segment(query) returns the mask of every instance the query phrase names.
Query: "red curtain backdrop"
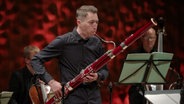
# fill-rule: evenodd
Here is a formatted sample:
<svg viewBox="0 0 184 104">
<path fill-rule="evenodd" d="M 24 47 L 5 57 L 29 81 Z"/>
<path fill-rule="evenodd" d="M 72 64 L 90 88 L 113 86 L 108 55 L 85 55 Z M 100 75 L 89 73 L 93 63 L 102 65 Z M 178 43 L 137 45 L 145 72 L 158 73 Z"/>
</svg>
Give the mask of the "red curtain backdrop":
<svg viewBox="0 0 184 104">
<path fill-rule="evenodd" d="M 184 10 L 183 3 L 179 1 L 173 0 L 115 0 L 57 0 L 0 0 L 0 91 L 8 90 L 8 85 L 11 73 L 16 70 L 22 67 L 24 64 L 22 56 L 22 51 L 24 46 L 31 44 L 38 46 L 41 49 L 53 40 L 57 36 L 72 30 L 76 24 L 75 17 L 75 10 L 79 7 L 84 4 L 91 4 L 96 6 L 99 10 L 99 17 L 100 21 L 98 30 L 98 34 L 105 40 L 112 40 L 118 45 L 127 37 L 129 36 L 142 26 L 149 21 L 151 17 L 157 17 L 161 16 L 165 18 L 165 22 L 166 36 L 164 36 L 164 52 L 174 53 L 174 61 L 172 67 L 177 73 L 178 71 L 180 75 L 184 75 L 184 27 L 183 25 L 184 21 L 183 16 Z M 113 82 L 112 93 L 112 104 L 128 104 L 128 97 L 127 92 L 130 85 L 125 85 L 117 84 L 123 65 L 123 61 L 126 57 L 127 53 L 131 50 L 138 48 L 140 44 L 137 40 L 136 42 L 129 47 L 126 51 L 122 53 L 112 60 L 107 64 L 109 69 L 110 74 L 107 80 L 101 85 L 101 89 L 103 104 L 109 104 L 109 99 L 110 95 L 109 88 L 109 82 Z M 57 66 L 54 62 L 58 60 L 54 60 L 47 63 L 47 68 L 52 75 L 57 79 L 59 79 L 58 70 Z M 177 75 L 171 75 L 168 80 L 172 82 L 173 81 L 177 80 Z M 105 44 L 107 51 L 113 48 L 111 44 Z"/>
</svg>

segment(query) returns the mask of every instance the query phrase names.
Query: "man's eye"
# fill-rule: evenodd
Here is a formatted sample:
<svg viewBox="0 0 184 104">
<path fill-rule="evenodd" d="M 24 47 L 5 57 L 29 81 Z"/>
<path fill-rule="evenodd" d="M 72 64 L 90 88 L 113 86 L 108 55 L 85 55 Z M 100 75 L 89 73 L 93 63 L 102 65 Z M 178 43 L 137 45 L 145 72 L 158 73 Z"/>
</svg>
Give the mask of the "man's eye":
<svg viewBox="0 0 184 104">
<path fill-rule="evenodd" d="M 94 23 L 98 24 L 98 21 L 89 21 L 89 24 L 94 24 Z"/>
</svg>

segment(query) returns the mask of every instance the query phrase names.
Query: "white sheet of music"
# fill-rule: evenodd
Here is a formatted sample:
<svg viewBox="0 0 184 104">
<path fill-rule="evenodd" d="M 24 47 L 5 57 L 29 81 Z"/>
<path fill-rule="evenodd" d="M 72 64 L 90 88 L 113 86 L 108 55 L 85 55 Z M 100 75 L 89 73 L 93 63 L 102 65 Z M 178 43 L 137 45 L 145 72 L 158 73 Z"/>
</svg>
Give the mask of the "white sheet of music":
<svg viewBox="0 0 184 104">
<path fill-rule="evenodd" d="M 13 93 L 13 92 L 6 91 L 2 91 L 0 94 L 0 104 L 8 104 L 9 101 Z"/>
<path fill-rule="evenodd" d="M 180 93 L 181 90 L 160 90 L 160 91 L 158 90 L 156 91 L 147 91 L 145 92 L 145 96 L 151 103 L 156 104 L 179 104 L 180 100 L 180 96 L 181 98 Z"/>
</svg>

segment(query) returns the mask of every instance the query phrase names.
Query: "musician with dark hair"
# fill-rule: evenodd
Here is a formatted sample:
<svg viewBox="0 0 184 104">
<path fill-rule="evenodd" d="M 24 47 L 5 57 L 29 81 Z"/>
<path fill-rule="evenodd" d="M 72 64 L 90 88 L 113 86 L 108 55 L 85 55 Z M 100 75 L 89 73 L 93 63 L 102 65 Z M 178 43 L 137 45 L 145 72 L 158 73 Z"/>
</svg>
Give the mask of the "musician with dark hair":
<svg viewBox="0 0 184 104">
<path fill-rule="evenodd" d="M 86 67 L 92 63 L 97 59 L 105 53 L 104 49 L 100 40 L 100 39 L 95 36 L 97 29 L 98 23 L 99 21 L 97 13 L 97 8 L 91 5 L 82 5 L 76 12 L 76 21 L 77 25 L 73 30 L 73 31 L 67 33 L 59 36 L 48 45 L 36 55 L 33 58 L 31 63 L 36 72 L 40 77 L 42 79 L 51 87 L 51 89 L 54 93 L 56 98 L 61 98 L 62 96 L 62 89 L 66 83 L 70 81 L 82 72 Z M 100 80 L 104 80 L 107 78 L 108 74 L 108 70 L 106 66 L 104 66 L 97 72 L 92 72 L 84 77 L 83 79 L 83 83 L 79 85 L 68 94 L 64 100 L 64 104 L 101 104 L 101 97 L 99 87 L 97 82 Z M 56 81 L 47 71 L 44 66 L 45 65 L 43 64 L 53 58 L 57 58 L 59 63 L 59 66 L 61 74 L 61 79 L 60 81 Z M 72 89 L 70 86 L 68 88 Z M 72 80 L 75 81 L 77 80 Z"/>
<path fill-rule="evenodd" d="M 31 86 L 34 82 L 34 71 L 30 63 L 31 59 L 34 55 L 40 51 L 40 49 L 39 48 L 35 46 L 30 45 L 25 47 L 24 46 L 24 51 L 23 51 L 25 66 L 21 69 L 12 73 L 11 78 L 9 82 L 9 90 L 13 92 L 13 94 L 9 102 L 9 104 L 32 104 L 32 102 L 29 96 L 29 90 Z"/>
</svg>

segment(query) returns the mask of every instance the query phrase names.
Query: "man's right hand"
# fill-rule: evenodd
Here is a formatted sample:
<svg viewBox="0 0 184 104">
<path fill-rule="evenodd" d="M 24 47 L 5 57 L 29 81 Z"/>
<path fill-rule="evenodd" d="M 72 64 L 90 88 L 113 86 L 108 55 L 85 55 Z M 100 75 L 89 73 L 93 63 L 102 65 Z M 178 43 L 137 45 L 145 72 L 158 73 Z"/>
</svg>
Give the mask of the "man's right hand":
<svg viewBox="0 0 184 104">
<path fill-rule="evenodd" d="M 62 90 L 61 92 L 62 86 L 60 82 L 59 84 L 59 82 L 54 80 L 50 80 L 49 83 L 48 83 L 51 88 L 51 89 L 54 93 L 56 98 L 59 99 L 62 97 Z"/>
</svg>

